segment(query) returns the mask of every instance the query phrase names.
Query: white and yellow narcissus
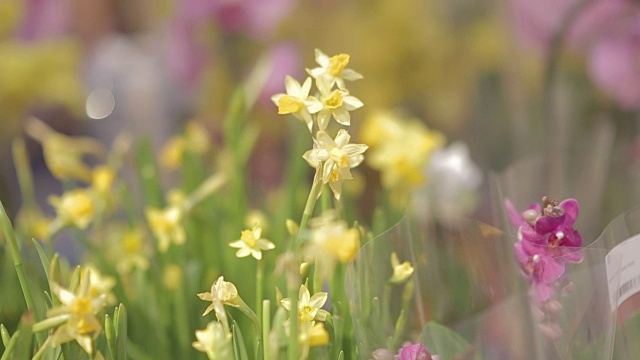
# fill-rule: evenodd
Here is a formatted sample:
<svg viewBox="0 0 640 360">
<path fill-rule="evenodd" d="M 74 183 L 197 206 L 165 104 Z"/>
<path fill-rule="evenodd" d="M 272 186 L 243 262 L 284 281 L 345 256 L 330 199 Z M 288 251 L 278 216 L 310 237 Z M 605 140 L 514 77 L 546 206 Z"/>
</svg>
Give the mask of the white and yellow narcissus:
<svg viewBox="0 0 640 360">
<path fill-rule="evenodd" d="M 292 114 L 298 119 L 304 121 L 311 132 L 314 123 L 311 115 L 316 113 L 323 109 L 323 105 L 317 98 L 308 95 L 311 89 L 312 82 L 311 78 L 307 78 L 302 85 L 297 81 L 288 75 L 285 80 L 285 84 L 286 94 L 279 94 L 273 95 L 271 99 L 278 107 L 278 114 Z"/>
<path fill-rule="evenodd" d="M 342 187 L 342 182 L 346 179 L 352 179 L 351 168 L 357 167 L 364 159 L 363 153 L 367 150 L 368 146 L 363 144 L 349 144 L 350 136 L 346 130 L 342 129 L 337 134 L 334 141 L 325 131 L 318 131 L 314 144 L 314 149 L 308 151 L 302 156 L 311 166 L 316 168 L 321 164 L 323 165 L 322 172 L 322 177 L 323 183 L 328 184 L 332 190 L 336 199 L 340 199 Z"/>
<path fill-rule="evenodd" d="M 306 286 L 302 284 L 299 290 L 298 299 L 298 318 L 301 323 L 307 323 L 316 320 L 321 321 L 325 321 L 326 317 L 329 313 L 322 308 L 327 300 L 328 298 L 328 293 L 324 292 L 315 293 L 312 297 Z M 281 299 L 282 306 L 288 311 L 292 311 L 292 302 L 290 298 Z"/>
<path fill-rule="evenodd" d="M 325 54 L 319 49 L 315 49 L 315 60 L 321 66 L 311 69 L 307 69 L 307 71 L 313 78 L 317 79 L 321 77 L 325 77 L 328 78 L 331 86 L 335 83 L 341 89 L 346 89 L 344 80 L 353 81 L 358 80 L 363 78 L 363 76 L 357 72 L 347 67 L 351 57 L 347 54 L 340 54 L 330 57 Z"/>
<path fill-rule="evenodd" d="M 229 246 L 240 249 L 236 252 L 236 256 L 240 258 L 252 255 L 256 260 L 261 260 L 262 256 L 262 251 L 270 250 L 275 248 L 274 244 L 268 240 L 261 238 L 262 230 L 260 226 L 256 226 L 251 230 L 243 230 L 241 233 L 241 238 L 229 244 Z"/>
<path fill-rule="evenodd" d="M 321 95 L 322 109 L 318 112 L 317 117 L 318 126 L 319 130 L 325 130 L 332 116 L 340 125 L 349 126 L 351 117 L 349 112 L 358 109 L 364 105 L 358 98 L 351 96 L 347 90 L 343 89 L 332 89 L 330 78 L 321 76 L 316 79 L 316 85 Z"/>
</svg>

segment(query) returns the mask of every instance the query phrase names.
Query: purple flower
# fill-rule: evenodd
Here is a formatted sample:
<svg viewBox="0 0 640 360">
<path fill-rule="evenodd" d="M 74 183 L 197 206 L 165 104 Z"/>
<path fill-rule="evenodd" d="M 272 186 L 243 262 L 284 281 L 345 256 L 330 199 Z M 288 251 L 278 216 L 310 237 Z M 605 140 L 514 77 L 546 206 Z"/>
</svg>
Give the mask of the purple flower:
<svg viewBox="0 0 640 360">
<path fill-rule="evenodd" d="M 68 1 L 46 0 L 27 0 L 24 5 L 25 9 L 24 19 L 19 31 L 19 35 L 23 40 L 34 41 L 55 38 L 64 34 L 69 30 L 71 11 L 70 5 Z"/>
<path fill-rule="evenodd" d="M 429 351 L 422 343 L 417 343 L 412 345 L 408 345 L 401 348 L 397 357 L 395 358 L 398 360 L 432 360 L 433 358 Z"/>
<path fill-rule="evenodd" d="M 505 200 L 505 207 L 511 223 L 518 228 L 518 241 L 514 245 L 514 254 L 524 274 L 531 283 L 534 297 L 539 303 L 549 300 L 553 294 L 555 285 L 565 272 L 565 262 L 576 263 L 582 261 L 583 257 L 581 250 L 583 241 L 578 231 L 573 227 L 579 213 L 579 203 L 574 199 L 568 199 L 561 202 L 549 200 L 547 197 L 543 197 L 543 205 L 533 204 L 520 214 L 509 200 Z"/>
</svg>

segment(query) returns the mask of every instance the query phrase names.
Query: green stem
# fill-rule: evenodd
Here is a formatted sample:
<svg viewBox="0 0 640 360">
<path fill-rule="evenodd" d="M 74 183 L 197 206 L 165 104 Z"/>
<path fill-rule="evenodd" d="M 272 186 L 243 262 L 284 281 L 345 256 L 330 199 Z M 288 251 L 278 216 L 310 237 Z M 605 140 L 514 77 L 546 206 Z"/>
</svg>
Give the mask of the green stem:
<svg viewBox="0 0 640 360">
<path fill-rule="evenodd" d="M 323 186 L 322 177 L 322 165 L 319 165 L 316 169 L 316 171 L 311 189 L 306 203 L 300 223 L 298 233 L 295 242 L 289 245 L 296 248 L 300 245 L 301 239 L 301 235 L 303 231 L 307 226 L 309 220 L 312 214 L 319 195 L 322 190 Z"/>
<path fill-rule="evenodd" d="M 67 321 L 71 316 L 67 314 L 63 314 L 65 315 L 61 315 L 46 319 L 42 321 L 38 322 L 33 325 L 32 330 L 34 333 L 44 331 L 58 326 L 62 324 Z"/>
<path fill-rule="evenodd" d="M 289 346 L 288 350 L 289 360 L 298 360 L 298 340 L 299 336 L 298 333 L 299 329 L 298 308 L 298 292 L 295 285 L 295 282 L 291 281 L 288 288 L 288 293 L 291 300 L 291 310 L 289 316 L 290 329 Z"/>
<path fill-rule="evenodd" d="M 8 242 L 11 254 L 17 274 L 19 282 L 21 286 L 27 307 L 27 309 L 35 314 L 37 320 L 38 314 L 35 310 L 35 304 L 28 282 L 26 273 L 23 264 L 22 258 L 12 225 L 1 201 L 0 202 L 0 224 L 7 242 Z"/>
<path fill-rule="evenodd" d="M 190 212 L 191 208 L 221 188 L 225 184 L 227 179 L 225 175 L 220 173 L 212 176 L 206 179 L 199 187 L 194 190 L 188 198 L 184 201 L 183 208 L 186 212 Z"/>
<path fill-rule="evenodd" d="M 33 357 L 32 360 L 39 360 L 44 354 L 49 344 L 51 337 L 48 337 L 45 341 L 40 348 Z"/>
<path fill-rule="evenodd" d="M 263 356 L 263 360 L 269 360 L 270 358 L 269 338 L 270 326 L 270 299 L 265 299 L 262 303 L 262 334 Z"/>
<path fill-rule="evenodd" d="M 6 360 L 10 359 L 12 353 L 17 341 L 19 335 L 19 331 L 16 331 L 10 339 L 8 343 L 6 345 L 5 350 L 0 360 Z"/>
<path fill-rule="evenodd" d="M 33 178 L 30 167 L 25 142 L 23 138 L 18 138 L 13 141 L 12 148 L 13 158 L 16 170 L 19 185 L 23 199 L 24 206 L 29 208 L 35 206 L 36 204 L 33 187 Z"/>
<path fill-rule="evenodd" d="M 263 294 L 263 289 L 264 267 L 264 261 L 259 259 L 257 263 L 256 280 L 256 305 L 257 317 L 258 319 L 262 318 Z"/>
</svg>

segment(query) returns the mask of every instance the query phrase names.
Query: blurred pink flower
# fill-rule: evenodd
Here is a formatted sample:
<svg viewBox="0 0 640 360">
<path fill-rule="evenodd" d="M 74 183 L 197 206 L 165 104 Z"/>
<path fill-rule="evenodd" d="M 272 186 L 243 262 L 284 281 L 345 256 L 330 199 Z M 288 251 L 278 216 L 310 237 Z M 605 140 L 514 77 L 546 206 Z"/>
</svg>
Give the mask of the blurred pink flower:
<svg viewBox="0 0 640 360">
<path fill-rule="evenodd" d="M 280 23 L 292 10 L 297 0 L 210 0 L 212 14 L 217 22 L 224 30 L 232 32 L 241 32 L 255 39 L 261 40 L 270 37 Z"/>
<path fill-rule="evenodd" d="M 597 86 L 626 109 L 632 109 L 640 106 L 640 63 L 637 59 L 640 54 L 639 40 L 640 28 L 640 5 L 630 0 L 592 0 L 580 9 L 567 31 L 564 44 L 575 51 L 584 51 L 588 58 L 589 75 Z M 546 52 L 553 38 L 567 20 L 570 12 L 584 0 L 511 0 L 511 7 L 513 24 L 517 36 L 522 45 L 541 51 Z"/>
<path fill-rule="evenodd" d="M 23 21 L 20 27 L 18 34 L 23 40 L 35 41 L 54 38 L 65 34 L 69 29 L 70 14 L 71 8 L 69 0 L 25 0 L 24 6 L 25 10 Z"/>
<path fill-rule="evenodd" d="M 271 47 L 268 54 L 272 68 L 269 76 L 264 85 L 259 97 L 260 104 L 267 104 L 271 107 L 271 96 L 275 94 L 285 92 L 284 80 L 287 75 L 297 78 L 301 75 L 302 61 L 299 49 L 294 43 L 288 42 L 282 42 Z"/>
<path fill-rule="evenodd" d="M 428 349 L 424 345 L 420 343 L 409 345 L 403 347 L 399 350 L 399 354 L 395 359 L 402 360 L 432 360 L 432 356 Z"/>
<path fill-rule="evenodd" d="M 640 105 L 640 16 L 636 15 L 626 26 L 625 31 L 618 31 L 602 36 L 590 50 L 588 65 L 590 75 L 595 83 L 608 95 L 614 99 L 625 109 L 634 109 Z"/>
</svg>

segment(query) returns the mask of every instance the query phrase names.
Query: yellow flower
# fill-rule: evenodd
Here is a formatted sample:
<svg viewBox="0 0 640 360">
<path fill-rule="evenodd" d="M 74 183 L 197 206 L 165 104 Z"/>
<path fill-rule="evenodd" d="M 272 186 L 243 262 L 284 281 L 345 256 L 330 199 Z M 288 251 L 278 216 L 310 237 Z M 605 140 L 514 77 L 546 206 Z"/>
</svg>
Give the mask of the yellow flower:
<svg viewBox="0 0 640 360">
<path fill-rule="evenodd" d="M 263 229 L 267 228 L 268 221 L 264 213 L 258 210 L 251 210 L 246 214 L 244 221 L 246 228 L 252 228 L 258 226 Z"/>
<path fill-rule="evenodd" d="M 146 216 L 149 226 L 158 242 L 158 249 L 162 252 L 166 252 L 168 249 L 171 243 L 178 245 L 184 244 L 186 240 L 186 234 L 182 224 L 183 211 L 178 206 L 170 206 L 162 210 L 161 209 L 149 208 L 146 209 Z"/>
<path fill-rule="evenodd" d="M 209 150 L 210 146 L 210 141 L 207 129 L 200 123 L 196 121 L 190 121 L 186 124 L 184 137 L 185 141 L 185 148 L 191 152 L 198 154 L 202 154 Z"/>
<path fill-rule="evenodd" d="M 349 95 L 348 91 L 340 89 L 332 89 L 330 81 L 327 77 L 320 77 L 316 79 L 316 84 L 321 95 L 322 109 L 318 112 L 317 119 L 319 130 L 325 130 L 332 116 L 340 124 L 346 126 L 350 125 L 350 112 L 363 106 L 363 103 L 356 97 Z"/>
<path fill-rule="evenodd" d="M 324 107 L 321 102 L 315 98 L 309 95 L 312 82 L 311 78 L 307 78 L 302 85 L 290 76 L 286 76 L 285 83 L 286 94 L 279 94 L 273 95 L 271 99 L 278 107 L 278 114 L 292 114 L 298 119 L 304 121 L 311 132 L 313 123 L 311 115 L 316 113 Z"/>
<path fill-rule="evenodd" d="M 362 129 L 362 137 L 372 148 L 367 158 L 368 164 L 381 173 L 382 186 L 391 191 L 396 200 L 405 198 L 409 192 L 425 182 L 425 169 L 432 153 L 444 145 L 444 136 L 438 132 L 429 130 L 423 123 L 416 119 L 407 118 L 392 112 L 376 112 L 366 120 Z"/>
<path fill-rule="evenodd" d="M 109 305 L 114 304 L 116 301 L 115 295 L 111 291 L 116 284 L 116 280 L 110 276 L 106 276 L 100 273 L 95 266 L 89 264 L 84 266 L 88 273 L 90 277 L 89 281 L 90 285 L 88 293 L 90 297 L 96 297 L 104 294 L 105 305 Z"/>
<path fill-rule="evenodd" d="M 240 249 L 236 252 L 236 256 L 240 258 L 252 255 L 256 260 L 261 260 L 262 256 L 262 251 L 270 250 L 275 248 L 274 244 L 268 240 L 261 238 L 262 228 L 256 225 L 252 230 L 243 230 L 241 233 L 241 239 L 235 241 L 229 244 L 229 246 Z"/>
<path fill-rule="evenodd" d="M 205 311 L 202 316 L 205 316 L 215 309 L 214 302 L 219 301 L 226 305 L 239 308 L 242 303 L 238 293 L 237 289 L 233 283 L 224 281 L 224 277 L 220 276 L 215 283 L 212 284 L 210 292 L 196 294 L 199 298 L 205 301 L 211 301 L 212 303 Z"/>
<path fill-rule="evenodd" d="M 182 268 L 178 265 L 174 264 L 170 264 L 165 267 L 163 274 L 163 283 L 166 288 L 170 290 L 175 290 L 179 289 L 182 283 L 183 279 L 183 273 Z"/>
<path fill-rule="evenodd" d="M 327 292 L 319 292 L 311 296 L 309 291 L 304 284 L 299 288 L 298 301 L 298 320 L 302 323 L 307 323 L 315 320 L 324 321 L 329 313 L 325 310 L 321 308 L 327 300 L 328 296 Z M 290 298 L 281 299 L 282 306 L 288 311 L 292 311 L 292 302 Z"/>
<path fill-rule="evenodd" d="M 92 180 L 92 174 L 89 168 L 83 161 L 83 156 L 88 155 L 102 156 L 104 152 L 102 145 L 92 138 L 86 137 L 70 137 L 57 132 L 41 121 L 32 117 L 25 125 L 25 129 L 29 135 L 41 142 L 45 161 L 52 174 L 57 178 L 61 180 L 73 179 L 88 182 Z"/>
<path fill-rule="evenodd" d="M 353 81 L 364 78 L 362 75 L 347 67 L 351 57 L 347 54 L 340 54 L 330 57 L 328 56 L 318 49 L 315 49 L 315 60 L 321 66 L 311 69 L 307 69 L 308 74 L 317 80 L 322 77 L 326 77 L 331 87 L 335 82 L 340 89 L 346 89 L 344 80 Z"/>
<path fill-rule="evenodd" d="M 335 212 L 331 211 L 327 211 L 321 216 L 310 221 L 311 233 L 311 239 L 310 244 L 314 246 L 312 252 L 319 252 L 317 259 L 326 255 L 343 263 L 349 262 L 357 252 L 359 248 L 359 231 L 355 228 L 348 228 L 347 223 L 336 218 Z"/>
<path fill-rule="evenodd" d="M 54 347 L 64 343 L 74 340 L 89 354 L 92 354 L 93 344 L 93 339 L 97 338 L 102 329 L 101 324 L 96 315 L 104 308 L 106 301 L 106 294 L 102 293 L 91 295 L 91 277 L 89 269 L 84 269 L 81 274 L 80 282 L 76 294 L 63 288 L 56 283 L 50 283 L 51 291 L 57 297 L 61 304 L 58 306 L 49 310 L 47 314 L 49 318 L 59 316 L 65 316 L 69 319 L 62 325 L 55 330 L 51 338 Z"/>
<path fill-rule="evenodd" d="M 414 273 L 414 269 L 408 261 L 400 263 L 397 255 L 394 251 L 391 255 L 391 265 L 393 270 L 393 274 L 389 280 L 389 282 L 396 284 L 401 284 L 408 280 L 408 278 Z"/>
<path fill-rule="evenodd" d="M 323 323 L 319 322 L 311 322 L 303 325 L 301 331 L 301 336 L 303 337 L 303 341 L 307 343 L 309 347 L 322 346 L 327 345 L 329 341 L 329 334 L 324 327 Z"/>
<path fill-rule="evenodd" d="M 128 274 L 135 268 L 146 270 L 149 266 L 149 249 L 145 246 L 144 237 L 144 233 L 141 229 L 137 228 L 130 229 L 125 227 L 112 225 L 110 231 L 108 244 L 114 244 L 109 249 L 110 258 L 115 263 L 117 272 L 122 275 Z"/>
<path fill-rule="evenodd" d="M 185 147 L 185 142 L 183 138 L 178 136 L 175 136 L 170 139 L 161 150 L 159 162 L 162 167 L 169 169 L 177 169 L 182 163 L 183 154 Z"/>
<path fill-rule="evenodd" d="M 353 178 L 350 169 L 359 165 L 364 159 L 363 153 L 367 150 L 368 146 L 363 144 L 349 144 L 350 136 L 346 130 L 341 129 L 336 136 L 335 141 L 324 131 L 318 131 L 314 144 L 314 149 L 308 151 L 302 156 L 312 167 L 316 168 L 319 164 L 323 163 L 322 175 L 323 183 L 328 183 L 333 192 L 336 199 L 340 199 L 342 187 L 342 181 Z"/>
<path fill-rule="evenodd" d="M 115 177 L 115 172 L 111 167 L 102 165 L 104 166 L 98 166 L 93 169 L 92 176 L 92 186 L 96 191 L 98 193 L 102 195 L 107 195 L 111 190 Z"/>
<path fill-rule="evenodd" d="M 206 328 L 203 330 L 197 330 L 195 331 L 197 341 L 193 342 L 192 345 L 196 350 L 206 353 L 209 360 L 217 359 L 221 360 L 233 358 L 230 345 L 231 343 L 231 335 L 225 330 L 223 325 L 219 322 L 212 321 L 208 323 Z"/>
<path fill-rule="evenodd" d="M 90 192 L 86 189 L 75 189 L 64 193 L 61 197 L 55 196 L 50 196 L 49 201 L 56 210 L 57 216 L 54 223 L 61 228 L 68 225 L 72 225 L 82 229 L 86 229 L 91 221 L 92 221 L 95 213 L 94 200 Z"/>
</svg>

